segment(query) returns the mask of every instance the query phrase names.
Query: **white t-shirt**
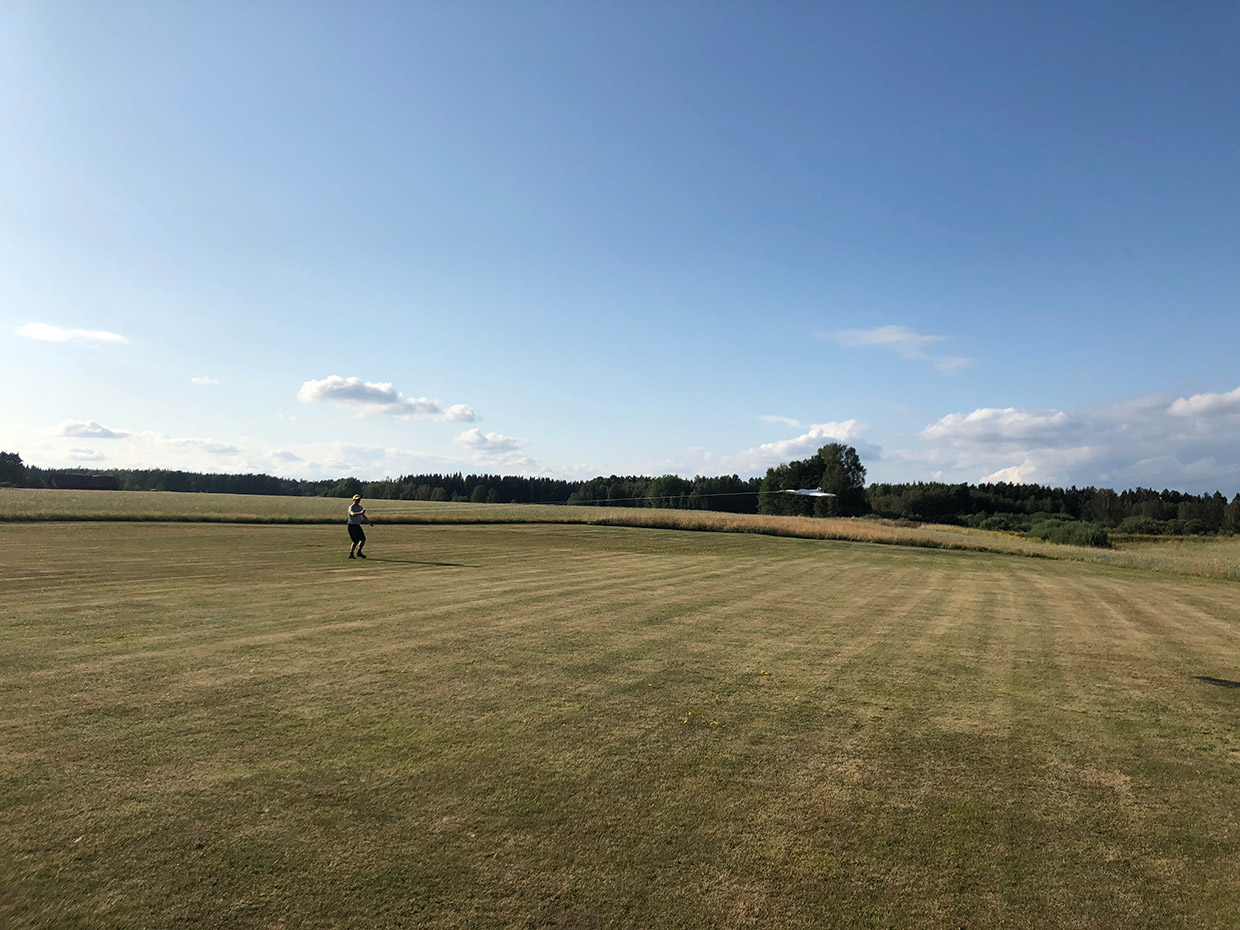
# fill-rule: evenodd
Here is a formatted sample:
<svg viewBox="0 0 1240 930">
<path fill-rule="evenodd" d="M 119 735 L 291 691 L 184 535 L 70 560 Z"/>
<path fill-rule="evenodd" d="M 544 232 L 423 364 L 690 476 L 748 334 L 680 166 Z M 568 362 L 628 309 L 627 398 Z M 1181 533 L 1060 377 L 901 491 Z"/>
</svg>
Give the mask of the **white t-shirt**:
<svg viewBox="0 0 1240 930">
<path fill-rule="evenodd" d="M 360 503 L 354 503 L 349 507 L 348 514 L 348 523 L 360 525 L 365 518 L 365 511 Z"/>
</svg>

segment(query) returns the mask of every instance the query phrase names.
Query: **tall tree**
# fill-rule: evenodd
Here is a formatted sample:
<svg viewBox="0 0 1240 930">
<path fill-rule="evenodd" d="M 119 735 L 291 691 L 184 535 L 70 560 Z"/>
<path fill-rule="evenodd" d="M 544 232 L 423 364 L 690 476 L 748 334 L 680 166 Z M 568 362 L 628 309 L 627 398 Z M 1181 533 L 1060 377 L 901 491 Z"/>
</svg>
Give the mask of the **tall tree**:
<svg viewBox="0 0 1240 930">
<path fill-rule="evenodd" d="M 1222 527 L 1222 531 L 1234 535 L 1240 533 L 1240 492 L 1225 507 Z"/>
<path fill-rule="evenodd" d="M 822 447 L 809 459 L 790 462 L 770 469 L 760 488 L 760 513 L 814 516 L 857 516 L 869 511 L 865 490 L 865 470 L 854 448 L 840 443 L 832 443 Z M 787 490 L 813 488 L 826 491 L 836 496 L 828 498 L 800 497 L 778 493 Z"/>
<path fill-rule="evenodd" d="M 25 485 L 27 478 L 27 470 L 18 453 L 0 452 L 0 486 L 15 486 L 20 487 Z"/>
<path fill-rule="evenodd" d="M 834 505 L 836 516 L 857 516 L 868 512 L 868 507 L 865 492 L 865 481 L 866 471 L 854 447 L 837 442 L 826 445 L 818 450 L 817 456 L 823 467 L 823 473 L 818 485 L 819 489 L 835 494 L 835 498 L 826 500 Z"/>
</svg>

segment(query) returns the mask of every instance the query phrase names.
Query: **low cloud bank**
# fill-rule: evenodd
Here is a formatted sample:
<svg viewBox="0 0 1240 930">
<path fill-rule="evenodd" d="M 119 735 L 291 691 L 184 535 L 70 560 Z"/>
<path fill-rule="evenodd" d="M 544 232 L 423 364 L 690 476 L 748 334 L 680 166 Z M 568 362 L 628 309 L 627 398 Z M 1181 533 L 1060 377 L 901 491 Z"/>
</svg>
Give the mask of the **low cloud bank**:
<svg viewBox="0 0 1240 930">
<path fill-rule="evenodd" d="M 1240 390 L 1223 393 L 1207 393 L 1184 397 L 1134 397 L 1109 404 L 1065 410 L 1036 410 L 980 408 L 969 413 L 950 413 L 921 431 L 927 459 L 949 474 L 975 474 L 967 480 L 1126 488 L 1136 486 L 1177 489 L 1199 493 L 1220 490 L 1229 495 L 1240 489 Z M 903 450 L 909 461 L 917 458 L 917 450 Z"/>
</svg>

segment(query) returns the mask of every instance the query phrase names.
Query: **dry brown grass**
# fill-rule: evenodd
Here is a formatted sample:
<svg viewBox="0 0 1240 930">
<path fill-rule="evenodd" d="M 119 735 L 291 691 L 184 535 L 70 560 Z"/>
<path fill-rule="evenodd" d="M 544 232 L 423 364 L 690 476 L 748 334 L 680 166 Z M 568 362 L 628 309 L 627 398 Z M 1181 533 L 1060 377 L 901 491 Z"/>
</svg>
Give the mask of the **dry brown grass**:
<svg viewBox="0 0 1240 930">
<path fill-rule="evenodd" d="M 1230 928 L 1240 920 L 1240 734 L 1236 726 L 1240 673 L 1240 608 L 1234 584 L 1051 560 L 765 536 L 556 525 L 376 526 L 367 563 L 348 562 L 342 527 L 74 523 L 0 525 L 0 923 L 28 927 L 747 927 Z"/>
<path fill-rule="evenodd" d="M 1240 580 L 1240 540 L 1229 538 L 1198 538 L 1174 542 L 1122 543 L 1112 550 L 1060 545 L 1012 534 L 949 526 L 874 519 L 820 519 L 641 508 L 582 506 L 449 503 L 375 500 L 365 502 L 373 518 L 381 524 L 456 524 L 553 523 L 756 534 L 920 547 L 995 552 L 1066 560 L 1087 561 L 1146 570 Z M 242 523 L 338 523 L 347 502 L 338 499 L 148 492 L 67 491 L 0 489 L 0 522 L 33 522 L 75 520 L 116 520 Z"/>
</svg>

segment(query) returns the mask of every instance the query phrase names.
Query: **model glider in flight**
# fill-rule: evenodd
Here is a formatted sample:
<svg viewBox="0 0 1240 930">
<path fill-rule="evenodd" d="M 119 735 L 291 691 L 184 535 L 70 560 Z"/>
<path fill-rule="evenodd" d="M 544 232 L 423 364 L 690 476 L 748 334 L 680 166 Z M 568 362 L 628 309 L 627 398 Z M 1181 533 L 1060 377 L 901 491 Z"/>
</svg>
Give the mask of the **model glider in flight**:
<svg viewBox="0 0 1240 930">
<path fill-rule="evenodd" d="M 802 496 L 817 497 L 836 497 L 834 493 L 827 492 L 817 489 L 783 489 L 781 493 L 785 493 Z"/>
</svg>

